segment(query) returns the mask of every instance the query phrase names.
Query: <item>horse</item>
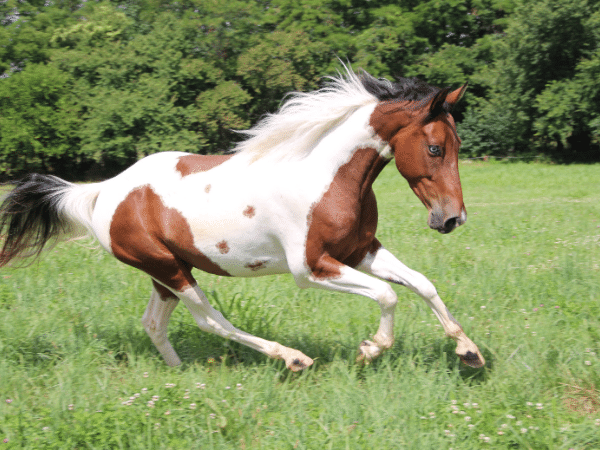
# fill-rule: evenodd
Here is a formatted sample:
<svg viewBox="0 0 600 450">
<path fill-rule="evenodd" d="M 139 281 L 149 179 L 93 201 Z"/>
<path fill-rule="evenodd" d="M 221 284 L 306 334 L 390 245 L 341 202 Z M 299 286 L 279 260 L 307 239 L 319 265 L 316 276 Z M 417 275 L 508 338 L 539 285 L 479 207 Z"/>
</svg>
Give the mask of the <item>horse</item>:
<svg viewBox="0 0 600 450">
<path fill-rule="evenodd" d="M 377 202 L 371 184 L 391 159 L 428 211 L 428 227 L 444 234 L 465 223 L 467 217 L 458 170 L 459 138 L 451 112 L 468 87 L 439 89 L 413 77 L 391 81 L 345 67 L 345 71 L 329 78 L 322 88 L 308 93 L 290 93 L 277 112 L 265 116 L 253 127 L 242 132 L 245 137 L 226 155 L 204 155 L 170 151 L 148 155 L 113 178 L 93 184 L 74 184 L 50 175 L 31 174 L 16 183 L 0 205 L 0 229 L 5 237 L 0 256 L 0 268 L 14 259 L 39 256 L 43 249 L 65 237 L 91 235 L 113 257 L 150 275 L 153 288 L 141 324 L 168 366 L 182 364 L 168 338 L 167 327 L 173 309 L 182 301 L 201 330 L 238 342 L 276 359 L 283 359 L 288 369 L 298 371 L 309 367 L 314 361 L 300 351 L 239 330 L 211 305 L 190 271 L 194 268 L 219 276 L 246 277 L 291 273 L 299 288 L 315 288 L 361 295 L 376 301 L 382 312 L 377 333 L 359 344 L 357 360 L 367 364 L 394 345 L 394 313 L 398 297 L 388 282 L 404 286 L 421 296 L 440 321 L 446 335 L 456 341 L 456 353 L 467 366 L 482 367 L 486 360 L 442 301 L 432 283 L 425 276 L 405 266 L 375 238 L 378 218 Z"/>
</svg>

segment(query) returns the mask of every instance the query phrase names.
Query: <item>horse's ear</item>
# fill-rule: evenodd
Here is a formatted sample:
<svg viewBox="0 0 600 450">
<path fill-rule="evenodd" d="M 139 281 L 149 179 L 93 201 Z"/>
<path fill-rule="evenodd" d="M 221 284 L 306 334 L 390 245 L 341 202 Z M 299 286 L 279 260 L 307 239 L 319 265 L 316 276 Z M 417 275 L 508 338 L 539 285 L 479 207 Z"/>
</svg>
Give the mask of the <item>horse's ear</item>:
<svg viewBox="0 0 600 450">
<path fill-rule="evenodd" d="M 451 111 L 458 102 L 460 101 L 464 94 L 468 86 L 468 82 L 461 87 L 449 93 L 446 98 L 447 108 L 448 111 Z"/>
<path fill-rule="evenodd" d="M 447 87 L 439 91 L 434 97 L 429 106 L 429 111 L 427 116 L 426 121 L 432 120 L 433 119 L 443 112 L 446 112 L 447 110 L 445 106 L 447 96 L 449 95 L 451 88 Z"/>
</svg>

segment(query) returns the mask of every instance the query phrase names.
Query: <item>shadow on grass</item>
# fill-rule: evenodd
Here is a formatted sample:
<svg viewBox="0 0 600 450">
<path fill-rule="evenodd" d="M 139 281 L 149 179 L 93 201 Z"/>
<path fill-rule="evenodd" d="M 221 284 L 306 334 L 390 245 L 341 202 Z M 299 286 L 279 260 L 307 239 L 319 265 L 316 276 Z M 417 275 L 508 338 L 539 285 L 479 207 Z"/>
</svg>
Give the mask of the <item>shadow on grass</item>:
<svg viewBox="0 0 600 450">
<path fill-rule="evenodd" d="M 227 366 L 244 365 L 262 365 L 271 358 L 244 345 L 198 330 L 187 332 L 183 331 L 170 334 L 171 341 L 184 363 L 190 364 L 199 362 L 206 364 L 222 363 Z M 337 359 L 353 361 L 356 357 L 357 342 L 355 347 L 343 342 L 329 340 L 317 339 L 311 336 L 300 334 L 289 336 L 269 332 L 258 336 L 264 339 L 278 342 L 284 346 L 296 349 L 311 357 L 315 362 L 310 370 L 317 370 L 324 364 L 330 363 Z"/>
<path fill-rule="evenodd" d="M 457 372 L 465 384 L 485 384 L 489 378 L 494 362 L 492 354 L 484 348 L 482 352 L 486 361 L 486 366 L 482 368 L 472 368 L 463 364 L 455 353 L 456 343 L 440 339 L 434 341 L 424 350 L 398 340 L 394 346 L 380 358 L 370 363 L 367 368 L 375 372 L 390 365 L 400 372 L 408 360 L 421 367 L 426 371 L 443 369 L 449 373 Z M 269 357 L 240 344 L 197 330 L 171 334 L 171 341 L 178 352 L 183 362 L 183 369 L 194 364 L 199 364 L 207 366 L 218 365 L 227 367 L 246 366 L 262 366 L 270 361 Z M 344 342 L 322 339 L 300 334 L 290 338 L 270 333 L 263 338 L 277 341 L 286 346 L 300 350 L 315 361 L 309 370 L 318 372 L 335 361 L 345 361 L 350 366 L 357 365 L 364 376 L 369 372 L 362 372 L 362 363 L 356 363 L 357 351 L 360 342 L 353 342 L 351 338 Z M 146 352 L 160 357 L 148 338 Z M 286 370 L 283 361 L 280 361 L 283 379 L 287 379 L 293 373 Z"/>
<path fill-rule="evenodd" d="M 456 348 L 456 343 L 449 339 L 435 339 L 423 347 L 419 348 L 409 344 L 404 340 L 399 337 L 391 349 L 386 353 L 385 357 L 372 363 L 373 368 L 376 369 L 380 365 L 390 363 L 394 365 L 398 362 L 402 361 L 405 363 L 409 361 L 416 366 L 424 369 L 424 371 L 445 369 L 447 373 L 453 373 L 457 371 L 459 376 L 465 383 L 472 384 L 481 384 L 487 382 L 494 363 L 493 355 L 485 348 L 482 353 L 486 361 L 485 367 L 479 368 L 473 368 L 463 363 L 455 352 Z"/>
<path fill-rule="evenodd" d="M 195 324 L 173 322 L 168 336 L 183 363 L 182 369 L 198 364 L 208 367 L 214 365 L 230 367 L 241 366 L 260 366 L 269 361 L 268 356 L 243 345 L 200 330 Z M 408 361 L 427 370 L 445 369 L 449 374 L 457 371 L 465 383 L 480 384 L 486 382 L 494 365 L 493 355 L 486 349 L 481 350 L 486 362 L 485 368 L 472 368 L 463 364 L 455 353 L 456 344 L 448 339 L 427 339 L 424 347 L 418 347 L 406 337 L 397 337 L 395 345 L 380 358 L 369 364 L 370 370 L 378 371 L 380 367 L 404 365 Z M 359 342 L 354 342 L 351 336 L 343 341 L 329 339 L 298 333 L 290 336 L 276 332 L 268 327 L 260 326 L 261 330 L 248 330 L 264 339 L 276 341 L 288 347 L 300 350 L 315 361 L 310 370 L 317 371 L 337 360 L 346 361 L 350 366 L 355 364 Z M 101 340 L 106 350 L 121 364 L 128 364 L 128 353 L 132 352 L 134 357 L 155 358 L 163 360 L 140 324 L 120 329 L 109 328 L 97 333 L 97 339 Z"/>
<path fill-rule="evenodd" d="M 480 350 L 486 362 L 485 366 L 481 368 L 473 368 L 463 363 L 455 352 L 456 345 L 454 342 L 442 341 L 441 340 L 436 342 L 434 353 L 441 359 L 446 355 L 446 368 L 451 372 L 458 370 L 461 377 L 465 382 L 469 382 L 475 384 L 480 384 L 487 381 L 494 366 L 494 359 L 492 354 L 486 349 Z"/>
</svg>

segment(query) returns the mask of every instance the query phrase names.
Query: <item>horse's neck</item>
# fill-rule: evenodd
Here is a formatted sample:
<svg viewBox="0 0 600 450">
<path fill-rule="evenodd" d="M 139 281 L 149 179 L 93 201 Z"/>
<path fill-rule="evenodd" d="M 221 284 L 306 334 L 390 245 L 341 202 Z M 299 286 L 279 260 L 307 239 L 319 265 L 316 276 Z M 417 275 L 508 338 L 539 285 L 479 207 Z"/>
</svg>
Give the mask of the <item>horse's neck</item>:
<svg viewBox="0 0 600 450">
<path fill-rule="evenodd" d="M 375 179 L 390 159 L 386 154 L 387 143 L 383 142 L 373 131 L 369 124 L 369 119 L 374 107 L 365 107 L 356 111 L 345 121 L 327 134 L 317 145 L 306 160 L 307 165 L 316 173 L 320 173 L 325 179 L 343 185 L 345 191 L 362 196 L 369 191 Z"/>
</svg>

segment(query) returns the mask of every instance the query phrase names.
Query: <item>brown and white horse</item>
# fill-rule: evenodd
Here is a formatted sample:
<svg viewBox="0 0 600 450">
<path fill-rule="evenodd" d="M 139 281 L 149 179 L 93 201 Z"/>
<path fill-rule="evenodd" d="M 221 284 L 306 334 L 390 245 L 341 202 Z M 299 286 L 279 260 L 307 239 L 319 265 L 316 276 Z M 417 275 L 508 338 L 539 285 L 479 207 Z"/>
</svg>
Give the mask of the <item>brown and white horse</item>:
<svg viewBox="0 0 600 450">
<path fill-rule="evenodd" d="M 181 362 L 167 337 L 167 326 L 171 313 L 181 299 L 202 330 L 239 342 L 274 358 L 284 359 L 288 368 L 297 371 L 311 365 L 313 360 L 299 351 L 237 329 L 212 307 L 191 273 L 192 267 L 220 276 L 250 277 L 291 272 L 299 288 L 312 287 L 362 295 L 376 301 L 381 309 L 380 327 L 372 339 L 360 343 L 359 359 L 370 361 L 392 346 L 394 339 L 393 326 L 397 295 L 386 281 L 404 285 L 422 297 L 439 319 L 447 335 L 457 342 L 456 354 L 467 364 L 474 367 L 484 366 L 484 358 L 443 303 L 431 282 L 399 261 L 376 240 L 377 206 L 371 184 L 391 159 L 429 211 L 429 227 L 446 234 L 466 221 L 458 168 L 459 138 L 450 112 L 466 90 L 466 85 L 456 90 L 435 88 L 415 79 L 402 79 L 396 83 L 348 70 L 319 91 L 293 95 L 276 114 L 269 115 L 251 129 L 232 155 L 212 156 L 167 152 L 147 156 L 116 177 L 97 184 L 75 185 L 55 177 L 33 174 L 17 183 L 0 206 L 0 228 L 6 237 L 0 255 L 0 267 L 17 257 L 38 255 L 47 242 L 64 236 L 89 233 L 117 259 L 147 273 L 152 278 L 153 290 L 141 323 L 168 365 L 177 365 Z"/>
</svg>

